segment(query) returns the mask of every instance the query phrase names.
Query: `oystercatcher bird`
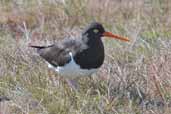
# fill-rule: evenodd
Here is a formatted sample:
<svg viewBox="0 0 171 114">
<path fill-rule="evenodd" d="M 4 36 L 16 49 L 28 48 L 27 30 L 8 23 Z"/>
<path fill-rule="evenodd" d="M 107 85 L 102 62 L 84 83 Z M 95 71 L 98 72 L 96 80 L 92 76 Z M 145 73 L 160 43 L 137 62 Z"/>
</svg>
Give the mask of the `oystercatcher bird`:
<svg viewBox="0 0 171 114">
<path fill-rule="evenodd" d="M 55 70 L 57 72 L 62 76 L 70 78 L 73 78 L 83 76 L 89 76 L 93 73 L 94 73 L 100 68 L 104 61 L 104 55 L 105 57 L 104 50 L 104 46 L 101 38 L 106 36 L 124 41 L 129 41 L 129 39 L 124 37 L 119 36 L 111 33 L 112 32 L 106 32 L 104 28 L 101 23 L 96 22 L 94 22 L 87 26 L 83 32 L 82 31 L 81 37 L 74 39 L 65 39 L 58 43 L 46 46 L 40 46 L 30 45 L 30 47 L 37 48 L 37 51 L 40 56 L 48 63 L 48 67 Z"/>
</svg>

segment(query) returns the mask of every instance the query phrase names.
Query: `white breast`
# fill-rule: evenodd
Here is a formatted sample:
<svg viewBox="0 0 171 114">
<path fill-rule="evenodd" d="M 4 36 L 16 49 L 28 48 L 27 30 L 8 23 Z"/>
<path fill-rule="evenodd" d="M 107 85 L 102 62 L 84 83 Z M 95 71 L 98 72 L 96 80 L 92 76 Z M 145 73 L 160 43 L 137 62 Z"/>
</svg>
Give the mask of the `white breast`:
<svg viewBox="0 0 171 114">
<path fill-rule="evenodd" d="M 52 68 L 62 76 L 70 78 L 80 77 L 85 76 L 89 76 L 93 73 L 97 72 L 98 69 L 90 69 L 92 70 L 85 69 L 81 69 L 79 65 L 76 64 L 74 60 L 71 52 L 69 53 L 71 57 L 71 61 L 67 64 L 62 67 L 58 66 L 59 67 L 53 67 L 52 65 L 48 64 L 48 67 L 51 68 Z"/>
</svg>

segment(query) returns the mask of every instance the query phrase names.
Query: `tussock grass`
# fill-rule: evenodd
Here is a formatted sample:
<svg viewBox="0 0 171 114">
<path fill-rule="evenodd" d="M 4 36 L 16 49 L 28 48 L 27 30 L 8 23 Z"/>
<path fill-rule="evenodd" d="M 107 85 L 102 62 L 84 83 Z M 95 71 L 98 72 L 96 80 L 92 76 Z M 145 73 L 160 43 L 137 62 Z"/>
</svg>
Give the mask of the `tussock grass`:
<svg viewBox="0 0 171 114">
<path fill-rule="evenodd" d="M 27 1 L 21 0 L 1 0 L 0 3 L 0 74 L 0 96 L 8 96 L 11 100 L 8 102 L 0 102 L 0 113 L 7 114 L 15 113 L 16 114 L 114 114 L 149 114 L 153 113 L 170 114 L 171 110 L 171 68 L 170 64 L 171 60 L 171 19 L 171 2 L 167 0 L 119 0 L 69 0 L 31 0 Z M 49 70 L 44 62 L 33 50 L 26 46 L 30 43 L 37 45 L 45 45 L 53 43 L 66 37 L 78 36 L 82 28 L 94 20 L 101 22 L 107 30 L 129 37 L 131 41 L 130 43 L 122 43 L 118 41 L 113 41 L 104 39 L 106 55 L 105 62 L 97 74 L 90 78 L 89 77 L 78 79 L 80 89 L 78 92 L 74 91 L 66 84 L 65 80 L 53 71 Z"/>
</svg>

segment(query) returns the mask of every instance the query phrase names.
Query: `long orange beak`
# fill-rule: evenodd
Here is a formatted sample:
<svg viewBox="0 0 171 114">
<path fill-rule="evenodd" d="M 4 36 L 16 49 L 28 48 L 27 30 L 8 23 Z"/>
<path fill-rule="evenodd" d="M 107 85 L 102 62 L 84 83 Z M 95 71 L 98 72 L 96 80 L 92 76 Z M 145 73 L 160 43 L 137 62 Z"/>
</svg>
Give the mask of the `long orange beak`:
<svg viewBox="0 0 171 114">
<path fill-rule="evenodd" d="M 118 35 L 116 35 L 110 32 L 104 32 L 103 35 L 104 36 L 113 38 L 118 39 L 124 41 L 131 41 L 126 37 L 122 37 Z"/>
</svg>

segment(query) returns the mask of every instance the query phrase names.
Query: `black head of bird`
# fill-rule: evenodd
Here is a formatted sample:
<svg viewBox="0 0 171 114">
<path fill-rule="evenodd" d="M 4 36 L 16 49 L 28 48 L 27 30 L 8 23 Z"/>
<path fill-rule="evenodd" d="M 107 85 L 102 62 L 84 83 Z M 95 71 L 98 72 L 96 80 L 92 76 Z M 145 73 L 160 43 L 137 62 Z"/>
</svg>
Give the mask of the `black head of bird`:
<svg viewBox="0 0 171 114">
<path fill-rule="evenodd" d="M 129 41 L 129 39 L 125 37 L 122 37 L 118 35 L 114 34 L 110 32 L 105 31 L 104 26 L 103 28 L 102 24 L 95 22 L 92 23 L 88 26 L 87 27 L 83 32 L 82 34 L 83 38 L 88 38 L 88 42 L 94 42 L 102 39 L 100 38 L 103 37 L 108 37 L 121 40 L 124 41 Z"/>
</svg>

